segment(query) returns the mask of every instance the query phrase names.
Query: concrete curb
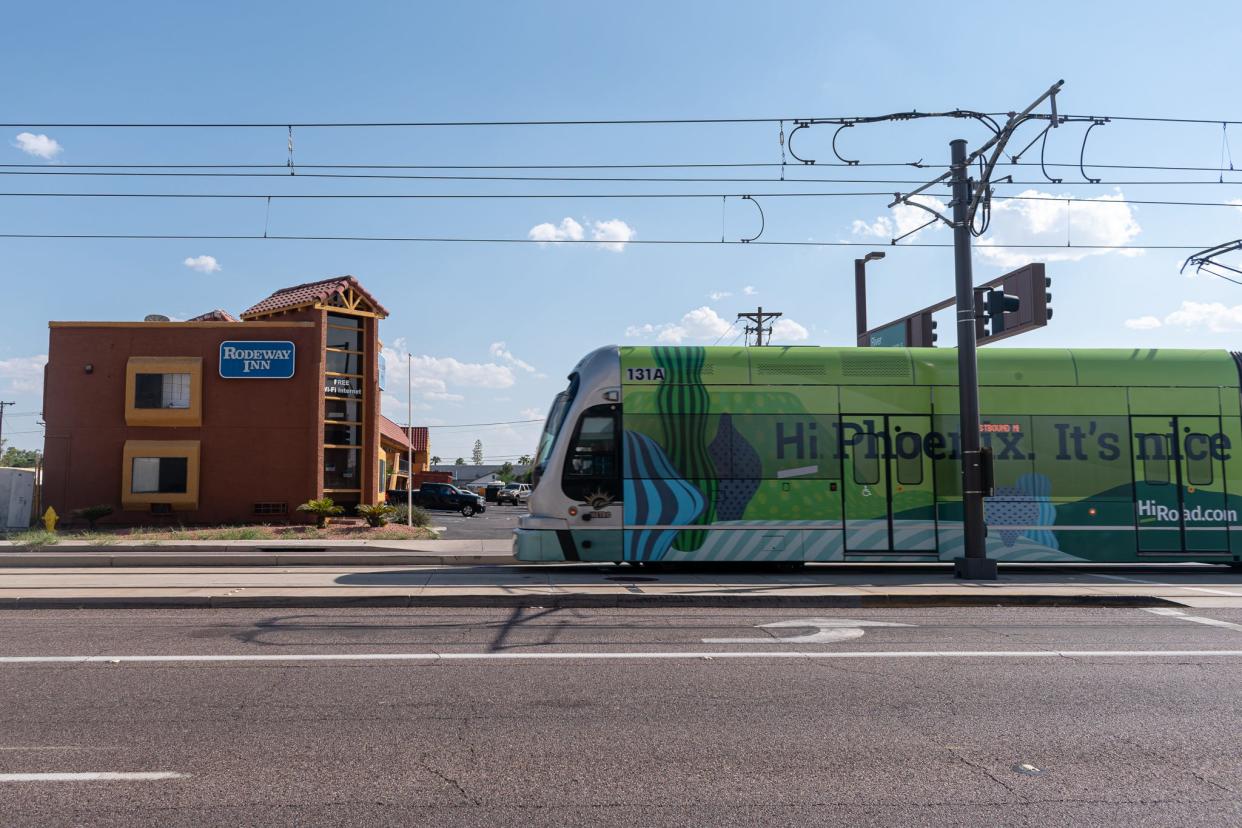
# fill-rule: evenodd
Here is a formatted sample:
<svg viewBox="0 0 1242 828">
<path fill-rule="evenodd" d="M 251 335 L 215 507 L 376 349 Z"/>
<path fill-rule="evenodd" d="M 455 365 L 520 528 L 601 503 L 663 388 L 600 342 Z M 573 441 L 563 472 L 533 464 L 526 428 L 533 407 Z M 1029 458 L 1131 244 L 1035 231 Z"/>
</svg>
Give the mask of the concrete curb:
<svg viewBox="0 0 1242 828">
<path fill-rule="evenodd" d="M 440 566 L 463 565 L 510 565 L 518 563 L 510 554 L 472 553 L 418 554 L 400 553 L 384 554 L 369 550 L 347 553 L 322 552 L 230 553 L 224 550 L 212 553 L 209 549 L 180 553 L 140 552 L 112 554 L 106 553 L 50 553 L 40 552 L 18 553 L 0 553 L 0 568 L 189 567 L 282 567 L 305 566 Z"/>
<path fill-rule="evenodd" d="M 196 609 L 385 608 L 689 608 L 894 608 L 943 607 L 1077 607 L 1128 608 L 1183 606 L 1175 600 L 1149 595 L 1075 595 L 999 594 L 979 595 L 957 594 L 873 594 L 853 596 L 829 595 L 778 596 L 772 595 L 743 596 L 708 594 L 644 595 L 630 594 L 591 595 L 582 593 L 549 595 L 460 595 L 431 596 L 390 595 L 232 596 L 146 596 L 124 597 L 101 596 L 12 598 L 0 599 L 0 610 L 43 609 Z"/>
</svg>

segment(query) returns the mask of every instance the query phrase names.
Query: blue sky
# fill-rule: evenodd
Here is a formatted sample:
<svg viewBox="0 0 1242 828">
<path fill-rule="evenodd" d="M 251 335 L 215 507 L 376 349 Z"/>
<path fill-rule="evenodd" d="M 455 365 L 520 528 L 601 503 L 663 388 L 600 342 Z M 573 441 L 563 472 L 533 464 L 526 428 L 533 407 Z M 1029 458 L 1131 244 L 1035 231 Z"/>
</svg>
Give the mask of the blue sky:
<svg viewBox="0 0 1242 828">
<path fill-rule="evenodd" d="M 1066 3 L 1001 7 L 951 20 L 927 4 L 749 4 L 634 2 L 618 7 L 578 4 L 218 3 L 22 4 L 8 8 L 0 40 L 2 122 L 363 121 L 833 116 L 965 107 L 997 112 L 1021 107 L 1062 77 L 1061 113 L 1239 118 L 1234 59 L 1228 50 L 1196 48 L 1207 31 L 1218 44 L 1236 40 L 1240 23 L 1229 3 L 1185 3 L 1173 14 L 1146 3 Z M 354 274 L 390 308 L 381 335 L 393 353 L 387 414 L 405 419 L 404 355 L 416 357 L 415 422 L 453 424 L 537 418 L 580 355 L 602 344 L 666 341 L 712 344 L 737 312 L 760 304 L 786 312 L 785 338 L 799 344 L 849 345 L 853 336 L 852 261 L 867 248 L 694 245 L 513 245 L 260 241 L 0 240 L 0 273 L 7 284 L 0 340 L 0 399 L 14 400 L 4 431 L 19 446 L 38 447 L 39 378 L 50 319 L 138 319 L 150 312 L 184 318 L 219 306 L 237 312 L 278 287 L 344 273 Z M 757 212 L 736 199 L 531 199 L 451 201 L 275 201 L 267 218 L 264 201 L 0 199 L 2 232 L 251 234 L 326 234 L 529 238 L 738 239 L 755 233 Z M 299 163 L 528 164 L 780 161 L 776 126 L 731 126 L 297 130 L 294 157 Z M 1180 250 L 1097 254 L 1043 250 L 1054 285 L 1054 322 L 1013 345 L 1234 347 L 1242 322 L 1240 288 L 1216 278 L 1179 276 Z M 425 193 L 635 193 L 892 192 L 911 184 L 789 184 L 777 181 L 684 183 L 53 177 L 2 176 L 6 192 Z M 872 241 L 889 256 L 872 267 L 871 319 L 890 319 L 951 294 L 951 249 L 887 247 L 888 233 L 911 220 L 877 197 L 760 199 L 767 218 L 763 240 Z M 0 163 L 227 163 L 284 164 L 286 130 L 123 130 L 10 127 L 0 141 Z M 1242 209 L 1110 204 L 1072 206 L 1069 239 L 1082 243 L 1211 245 L 1242 236 Z M 1222 127 L 1111 123 L 1092 132 L 1088 162 L 1215 166 L 1220 163 Z M 1084 186 L 1075 169 L 1064 169 L 1065 183 L 1005 186 L 998 193 L 1216 201 L 1242 199 L 1242 174 L 1182 173 L 1208 183 L 1178 186 L 1109 183 L 1161 177 L 1152 171 L 1102 171 L 1104 184 Z M 983 140 L 979 127 L 955 121 L 888 124 L 846 130 L 843 151 L 867 161 L 945 161 L 951 137 Z M 1065 240 L 1064 204 L 1028 201 L 997 204 L 994 241 Z M 533 448 L 537 425 L 438 430 L 432 452 L 451 460 L 482 437 L 489 460 L 514 457 Z M 787 168 L 786 177 L 923 180 L 935 172 L 900 168 L 843 168 Z M 1030 259 L 1032 251 L 993 250 L 974 257 L 978 282 Z M 1077 161 L 1083 127 L 1067 126 L 1049 141 L 1048 160 Z M 831 129 L 818 127 L 797 136 L 800 155 L 830 160 Z M 774 179 L 780 170 L 755 167 L 707 175 Z M 917 240 L 948 241 L 947 231 L 928 229 Z M 1229 134 L 1242 168 L 1242 127 Z M 1039 170 L 1023 167 L 1015 179 L 1039 183 Z"/>
</svg>

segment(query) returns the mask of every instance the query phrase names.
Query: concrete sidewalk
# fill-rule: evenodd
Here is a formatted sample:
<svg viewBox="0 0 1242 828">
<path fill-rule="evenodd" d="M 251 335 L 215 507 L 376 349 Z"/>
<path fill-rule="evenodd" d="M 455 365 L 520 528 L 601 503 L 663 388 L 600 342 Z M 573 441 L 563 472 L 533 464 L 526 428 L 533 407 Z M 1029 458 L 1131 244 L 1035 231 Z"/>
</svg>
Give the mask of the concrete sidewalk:
<svg viewBox="0 0 1242 828">
<path fill-rule="evenodd" d="M 382 566 L 459 565 L 495 565 L 513 562 L 511 540 L 435 540 L 339 540 L 157 541 L 100 544 L 92 541 L 64 541 L 44 547 L 20 547 L 10 542 L 0 541 L 0 567 L 74 567 L 173 567 Z"/>
<path fill-rule="evenodd" d="M 661 607 L 684 606 L 733 607 L 1064 606 L 1161 606 L 1242 607 L 1242 574 L 1217 567 L 1194 565 L 1151 567 L 1002 566 L 997 582 L 954 580 L 950 565 L 820 565 L 796 573 L 691 569 L 646 571 L 608 565 L 551 565 L 375 567 L 361 566 L 114 568 L 0 568 L 0 608 L 147 607 L 183 608 L 290 607 Z"/>
</svg>

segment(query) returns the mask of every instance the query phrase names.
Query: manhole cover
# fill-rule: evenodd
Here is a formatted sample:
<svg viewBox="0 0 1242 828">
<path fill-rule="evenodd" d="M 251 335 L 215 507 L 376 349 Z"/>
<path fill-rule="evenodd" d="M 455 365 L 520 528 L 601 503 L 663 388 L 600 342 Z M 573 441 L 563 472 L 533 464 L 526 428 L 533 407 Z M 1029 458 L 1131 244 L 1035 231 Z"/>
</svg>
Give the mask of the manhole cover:
<svg viewBox="0 0 1242 828">
<path fill-rule="evenodd" d="M 606 580 L 622 582 L 652 582 L 660 580 L 656 577 L 642 576 L 606 576 Z"/>
<path fill-rule="evenodd" d="M 1044 770 L 1036 766 L 1029 763 L 1020 763 L 1013 765 L 1013 770 L 1021 774 L 1033 776 L 1040 776 L 1045 774 Z"/>
</svg>

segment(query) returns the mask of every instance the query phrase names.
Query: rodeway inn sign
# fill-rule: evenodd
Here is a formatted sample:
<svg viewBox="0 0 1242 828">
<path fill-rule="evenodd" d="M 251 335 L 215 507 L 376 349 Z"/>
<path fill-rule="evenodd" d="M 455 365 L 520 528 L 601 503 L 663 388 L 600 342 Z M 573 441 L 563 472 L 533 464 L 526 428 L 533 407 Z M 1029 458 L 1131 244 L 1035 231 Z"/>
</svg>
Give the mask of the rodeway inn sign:
<svg viewBox="0 0 1242 828">
<path fill-rule="evenodd" d="M 220 344 L 219 373 L 222 378 L 248 378 L 287 379 L 293 377 L 295 364 L 295 347 L 292 341 L 225 341 Z"/>
</svg>

